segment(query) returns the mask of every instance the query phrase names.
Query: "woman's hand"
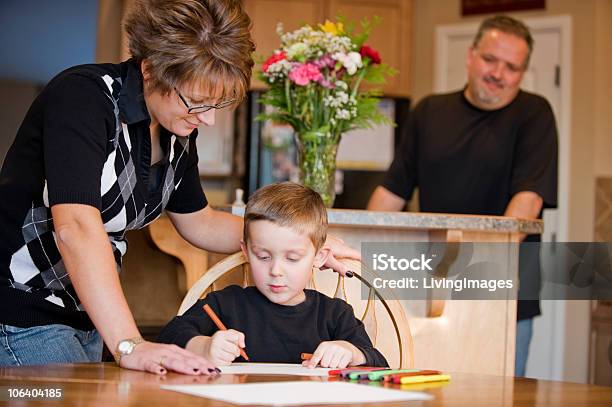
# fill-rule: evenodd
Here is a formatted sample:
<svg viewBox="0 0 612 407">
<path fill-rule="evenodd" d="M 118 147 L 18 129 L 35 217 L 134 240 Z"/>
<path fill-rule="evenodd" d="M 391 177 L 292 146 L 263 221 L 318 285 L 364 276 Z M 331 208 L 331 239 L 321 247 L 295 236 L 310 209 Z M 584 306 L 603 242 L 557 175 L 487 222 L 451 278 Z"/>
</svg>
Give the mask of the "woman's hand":
<svg viewBox="0 0 612 407">
<path fill-rule="evenodd" d="M 203 357 L 181 348 L 175 345 L 161 344 L 150 342 L 144 342 L 137 345 L 131 354 L 122 357 L 120 361 L 120 366 L 124 368 L 135 370 L 145 371 L 161 375 L 165 375 L 168 370 L 189 375 L 209 375 L 216 374 L 220 371 L 210 361 Z"/>
<path fill-rule="evenodd" d="M 326 241 L 323 247 L 328 248 L 330 252 L 325 263 L 324 262 L 323 268 L 331 268 L 343 276 L 352 277 L 353 273 L 349 270 L 347 266 L 342 263 L 337 259 L 342 258 L 348 258 L 357 260 L 361 260 L 361 256 L 360 252 L 346 245 L 343 240 L 332 235 L 328 234 Z"/>
<path fill-rule="evenodd" d="M 366 362 L 365 357 L 361 351 L 349 342 L 341 340 L 329 341 L 321 342 L 310 359 L 303 362 L 303 366 L 314 368 L 319 364 L 323 367 L 336 368 L 344 368 L 348 366 L 354 366 L 363 364 Z"/>
<path fill-rule="evenodd" d="M 245 347 L 245 337 L 243 333 L 236 330 L 231 329 L 224 331 L 218 331 L 211 337 L 207 337 L 208 340 L 204 343 L 203 350 L 204 357 L 221 366 L 228 365 L 240 355 L 240 349 Z"/>
</svg>

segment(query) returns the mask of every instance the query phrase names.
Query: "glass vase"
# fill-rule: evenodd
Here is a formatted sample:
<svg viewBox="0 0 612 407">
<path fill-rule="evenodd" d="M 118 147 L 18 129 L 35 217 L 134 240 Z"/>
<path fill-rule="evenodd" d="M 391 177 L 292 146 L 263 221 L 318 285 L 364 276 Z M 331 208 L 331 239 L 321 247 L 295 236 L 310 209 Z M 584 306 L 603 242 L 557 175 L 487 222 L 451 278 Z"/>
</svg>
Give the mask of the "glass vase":
<svg viewBox="0 0 612 407">
<path fill-rule="evenodd" d="M 312 131 L 310 132 L 296 133 L 295 135 L 298 152 L 298 162 L 300 173 L 299 179 L 301 184 L 309 187 L 320 194 L 326 207 L 331 208 L 333 205 L 335 197 L 335 181 L 336 159 L 337 151 L 340 140 L 340 135 L 329 132 Z"/>
</svg>

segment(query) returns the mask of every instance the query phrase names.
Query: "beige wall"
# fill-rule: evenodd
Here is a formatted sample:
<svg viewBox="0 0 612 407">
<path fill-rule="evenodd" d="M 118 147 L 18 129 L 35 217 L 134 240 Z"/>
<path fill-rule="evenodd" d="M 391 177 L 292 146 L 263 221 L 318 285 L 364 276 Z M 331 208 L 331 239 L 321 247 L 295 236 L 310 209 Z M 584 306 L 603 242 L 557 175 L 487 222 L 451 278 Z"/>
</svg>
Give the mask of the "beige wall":
<svg viewBox="0 0 612 407">
<path fill-rule="evenodd" d="M 570 164 L 569 240 L 586 241 L 592 240 L 594 212 L 594 180 L 596 175 L 605 174 L 612 175 L 612 161 L 609 156 L 612 151 L 612 93 L 604 89 L 612 89 L 609 68 L 612 58 L 610 21 L 612 21 L 612 0 L 547 0 L 547 10 L 511 13 L 518 18 L 567 14 L 571 16 L 573 28 L 572 67 L 572 100 Z M 485 16 L 460 17 L 460 0 L 414 0 L 413 31 L 412 91 L 415 102 L 433 91 L 434 35 L 436 25 L 479 21 Z"/>
</svg>

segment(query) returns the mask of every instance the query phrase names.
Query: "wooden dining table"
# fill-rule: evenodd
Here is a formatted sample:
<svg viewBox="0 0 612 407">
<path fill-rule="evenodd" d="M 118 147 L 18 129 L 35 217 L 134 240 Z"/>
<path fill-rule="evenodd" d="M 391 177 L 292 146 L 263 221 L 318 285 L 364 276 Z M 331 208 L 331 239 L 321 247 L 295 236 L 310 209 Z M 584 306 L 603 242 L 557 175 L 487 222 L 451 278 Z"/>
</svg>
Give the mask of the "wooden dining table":
<svg viewBox="0 0 612 407">
<path fill-rule="evenodd" d="M 31 405 L 118 406 L 150 407 L 157 406 L 227 406 L 227 403 L 161 389 L 162 384 L 226 384 L 305 380 L 328 381 L 334 378 L 317 377 L 248 375 L 188 376 L 172 373 L 162 376 L 119 368 L 112 363 L 97 363 L 18 367 L 0 367 L 0 405 L 17 406 Z M 546 405 L 555 406 L 612 406 L 612 387 L 562 382 L 466 373 L 451 373 L 450 382 L 415 385 L 389 385 L 382 383 L 374 384 L 400 390 L 423 391 L 433 396 L 433 400 L 383 404 L 388 406 L 401 405 L 444 406 L 534 406 Z M 30 396 L 12 397 L 19 392 L 13 389 L 30 390 Z"/>
</svg>

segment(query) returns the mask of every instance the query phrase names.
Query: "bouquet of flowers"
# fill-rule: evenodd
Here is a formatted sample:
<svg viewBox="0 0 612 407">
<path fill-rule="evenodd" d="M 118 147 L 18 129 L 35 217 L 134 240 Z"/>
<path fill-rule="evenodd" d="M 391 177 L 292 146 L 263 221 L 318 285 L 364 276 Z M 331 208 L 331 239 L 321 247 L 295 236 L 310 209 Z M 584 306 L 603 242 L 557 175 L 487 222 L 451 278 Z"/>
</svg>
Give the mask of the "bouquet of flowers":
<svg viewBox="0 0 612 407">
<path fill-rule="evenodd" d="M 361 33 L 356 33 L 353 25 L 339 19 L 335 22 L 327 21 L 316 28 L 306 25 L 292 32 L 284 33 L 281 24 L 276 28 L 281 40 L 281 46 L 263 64 L 258 77 L 269 86 L 269 90 L 262 96 L 261 103 L 273 107 L 272 111 L 259 116 L 260 120 L 267 119 L 291 125 L 294 130 L 299 153 L 300 181 L 320 193 L 328 207 L 332 204 L 335 195 L 333 191 L 336 153 L 342 134 L 352 129 L 368 127 L 380 123 L 389 123 L 390 119 L 378 112 L 378 98 L 380 91 L 370 86 L 364 91 L 363 84 L 383 84 L 387 76 L 394 74 L 394 70 L 382 63 L 378 52 L 365 43 L 376 20 L 372 22 L 365 20 L 361 22 Z"/>
</svg>

